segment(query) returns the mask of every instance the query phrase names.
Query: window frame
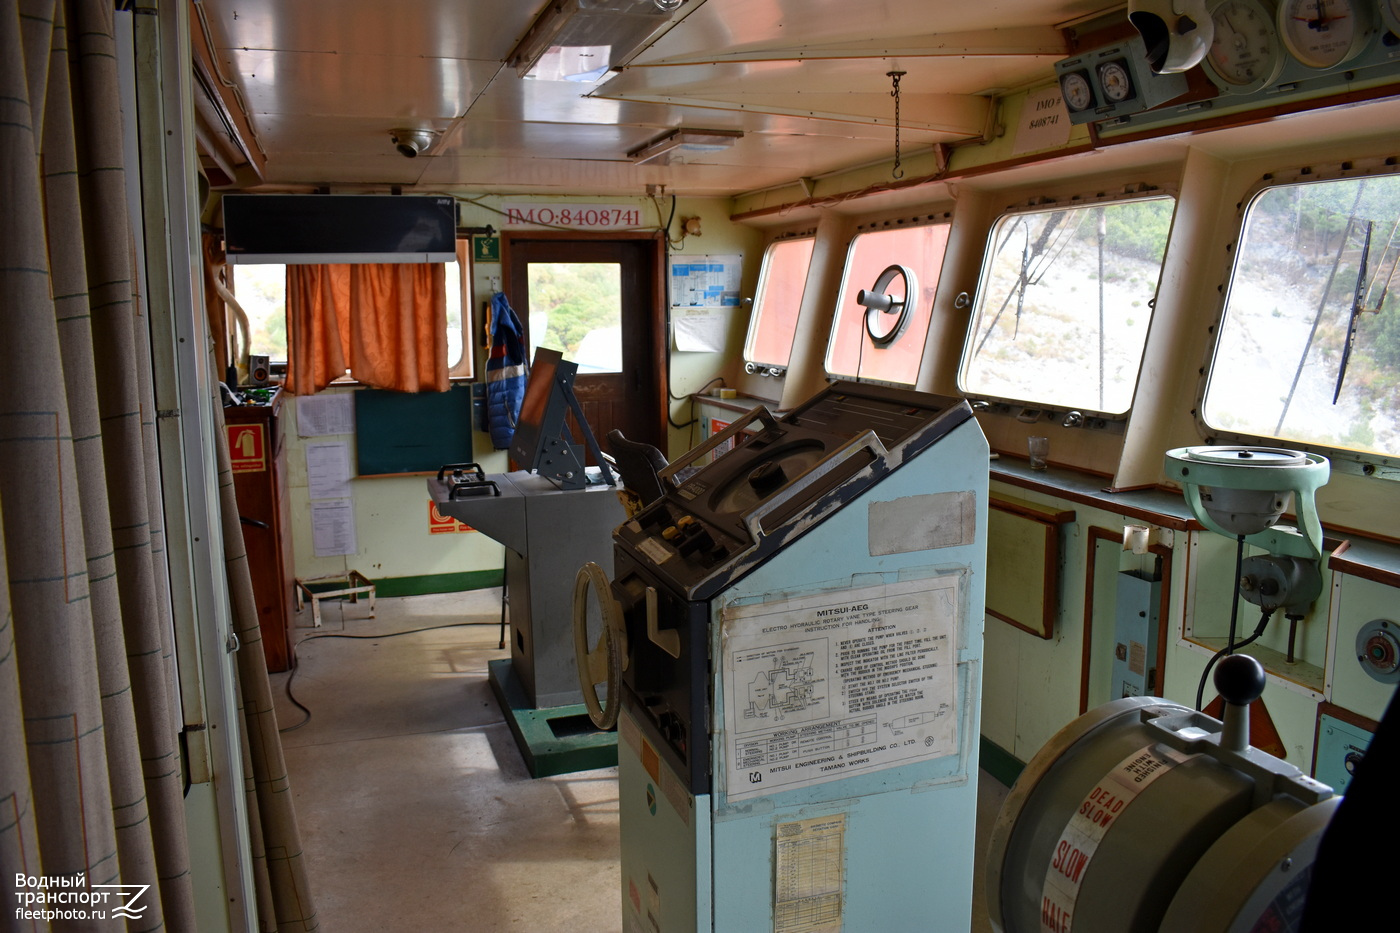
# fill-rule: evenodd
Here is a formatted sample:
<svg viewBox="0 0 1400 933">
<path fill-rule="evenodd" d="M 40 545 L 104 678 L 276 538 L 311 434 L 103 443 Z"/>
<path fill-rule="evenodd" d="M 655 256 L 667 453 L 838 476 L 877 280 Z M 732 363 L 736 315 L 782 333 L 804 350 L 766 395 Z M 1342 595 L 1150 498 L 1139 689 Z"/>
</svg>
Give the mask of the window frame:
<svg viewBox="0 0 1400 933">
<path fill-rule="evenodd" d="M 943 279 L 943 268 L 948 256 L 949 244 L 952 240 L 952 211 L 944 211 L 911 218 L 900 217 L 864 224 L 858 227 L 848 242 L 840 282 L 822 359 L 824 372 L 829 380 L 847 380 L 865 384 L 874 384 L 905 388 L 911 388 L 917 385 L 929 331 L 933 323 L 933 310 L 939 285 Z M 839 327 L 842 321 L 842 310 L 851 281 L 852 265 L 858 240 L 863 236 L 935 226 L 946 227 L 943 250 L 937 261 L 937 273 L 933 285 L 934 293 L 925 308 L 915 304 L 915 314 L 927 313 L 922 336 L 918 341 L 920 348 L 920 362 L 912 380 L 904 382 L 857 374 L 838 373 L 832 369 L 832 359 Z M 912 320 L 903 326 L 898 341 L 913 339 Z M 858 331 L 863 342 L 866 332 L 864 314 L 859 314 L 860 325 Z M 887 267 L 903 263 L 886 263 Z"/>
<path fill-rule="evenodd" d="M 474 264 L 472 249 L 472 240 L 470 236 L 459 236 L 456 241 L 457 265 L 459 269 L 461 356 L 455 363 L 448 359 L 448 380 L 463 381 L 474 381 L 476 374 L 476 347 L 472 338 L 476 330 Z"/>
<path fill-rule="evenodd" d="M 448 360 L 449 381 L 468 382 L 476 379 L 476 355 L 477 347 L 473 341 L 476 317 L 474 302 L 474 267 L 470 237 L 457 237 L 455 246 L 459 276 L 460 325 L 461 353 L 456 361 Z M 226 263 L 225 267 L 229 270 L 229 284 L 233 284 L 234 271 L 241 266 L 264 265 L 278 265 L 284 268 L 292 263 Z M 288 363 L 286 358 L 269 360 L 270 372 L 280 377 L 285 375 Z M 334 379 L 332 385 L 354 386 L 361 384 L 351 374 Z M 284 283 L 283 302 L 283 315 L 288 315 Z M 454 329 L 449 321 L 445 324 L 449 335 Z M 230 290 L 237 299 L 237 289 Z"/>
<path fill-rule="evenodd" d="M 802 241 L 810 241 L 814 252 L 816 243 L 816 230 L 808 227 L 800 230 L 787 232 L 777 235 L 765 246 L 760 266 L 759 280 L 755 290 L 749 322 L 742 353 L 746 371 L 753 374 L 781 376 L 785 374 L 791 360 L 791 341 L 795 339 L 797 326 L 800 322 L 802 307 L 805 298 L 806 278 L 811 268 L 811 252 L 803 277 L 803 290 L 798 299 L 789 346 L 789 359 L 782 363 L 757 359 L 752 350 L 762 319 L 763 304 L 772 269 L 770 257 L 779 246 Z"/>
<path fill-rule="evenodd" d="M 1266 173 L 1255 182 L 1238 202 L 1233 236 L 1224 245 L 1223 283 L 1209 332 L 1212 336 L 1205 348 L 1192 416 L 1199 435 L 1207 445 L 1228 444 L 1284 447 L 1328 457 L 1333 472 L 1400 481 L 1400 456 L 1274 436 L 1251 434 L 1214 427 L 1206 421 L 1206 398 L 1217 357 L 1231 295 L 1250 208 L 1267 190 L 1317 182 L 1387 176 L 1400 176 L 1400 171 L 1389 158 L 1377 157 L 1301 166 Z"/>
<path fill-rule="evenodd" d="M 1122 412 L 1110 412 L 1087 406 L 1073 406 L 1066 403 L 1014 398 L 971 389 L 967 385 L 968 355 L 977 335 L 980 309 L 978 304 L 988 285 L 991 269 L 989 258 L 999 226 L 1005 218 L 1018 215 L 1169 198 L 1172 203 L 1172 225 L 1180 199 L 1176 186 L 1147 182 L 1120 185 L 1113 190 L 1092 194 L 1034 198 L 1010 205 L 991 220 L 981 253 L 976 290 L 968 301 L 969 312 L 963 346 L 958 358 L 955 383 L 959 394 L 969 400 L 977 411 L 1013 416 L 1021 420 L 1055 419 L 1079 415 L 1074 424 L 1123 434 L 1132 414 L 1152 327 L 1157 295 L 1161 287 L 1161 278 L 1171 243 L 1170 226 L 1152 297 L 1146 304 L 1149 316 L 1129 404 Z"/>
</svg>

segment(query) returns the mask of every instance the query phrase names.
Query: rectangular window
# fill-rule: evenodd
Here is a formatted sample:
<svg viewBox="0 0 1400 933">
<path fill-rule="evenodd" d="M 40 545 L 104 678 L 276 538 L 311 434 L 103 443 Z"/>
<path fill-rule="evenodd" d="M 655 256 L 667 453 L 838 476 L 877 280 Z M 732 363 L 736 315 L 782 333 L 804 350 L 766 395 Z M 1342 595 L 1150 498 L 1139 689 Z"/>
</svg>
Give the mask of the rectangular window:
<svg viewBox="0 0 1400 933">
<path fill-rule="evenodd" d="M 577 363 L 579 373 L 618 373 L 622 371 L 621 285 L 622 267 L 620 263 L 594 262 L 531 263 L 527 267 L 530 307 L 528 329 L 531 346 L 527 348 L 527 359 L 533 359 L 535 348 L 544 347 L 559 350 L 566 359 Z"/>
<path fill-rule="evenodd" d="M 810 237 L 777 240 L 769 246 L 764 256 L 744 353 L 745 362 L 784 368 L 788 365 L 815 239 Z"/>
<path fill-rule="evenodd" d="M 1400 454 L 1400 299 L 1400 175 L 1320 180 L 1264 188 L 1248 203 L 1201 410 L 1209 428 L 1251 438 L 1275 438 L 1300 444 L 1392 455 Z"/>
<path fill-rule="evenodd" d="M 274 362 L 283 363 L 287 360 L 287 325 L 285 307 L 286 267 L 281 264 L 233 264 L 226 267 L 232 274 L 232 291 L 248 320 L 248 353 L 266 355 Z M 230 318 L 236 317 L 236 313 L 231 313 Z"/>
<path fill-rule="evenodd" d="M 1171 197 L 1159 197 L 1007 214 L 996 223 L 990 236 L 961 367 L 959 387 L 965 394 L 1014 402 L 1086 410 L 1108 415 L 1124 415 L 1131 406 L 1175 203 Z"/>
<path fill-rule="evenodd" d="M 829 375 L 908 385 L 916 383 L 931 318 L 933 303 L 950 228 L 948 224 L 925 224 L 857 233 L 849 248 L 838 305 L 828 342 L 825 366 Z M 874 307 L 860 304 L 858 298 L 863 290 Z"/>
<path fill-rule="evenodd" d="M 284 264 L 237 263 L 229 265 L 233 293 L 248 319 L 249 344 L 246 352 L 264 355 L 280 366 L 287 361 L 286 268 Z M 454 378 L 470 378 L 473 374 L 474 357 L 471 351 L 471 334 L 470 240 L 457 240 L 458 262 L 445 264 L 446 318 L 449 375 Z"/>
</svg>

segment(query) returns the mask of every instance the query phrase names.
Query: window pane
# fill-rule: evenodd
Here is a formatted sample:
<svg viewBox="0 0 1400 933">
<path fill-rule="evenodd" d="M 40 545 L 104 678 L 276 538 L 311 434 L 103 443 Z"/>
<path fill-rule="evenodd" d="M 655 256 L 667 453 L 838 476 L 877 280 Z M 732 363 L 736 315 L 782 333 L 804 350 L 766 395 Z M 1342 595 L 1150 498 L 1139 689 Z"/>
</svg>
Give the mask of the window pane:
<svg viewBox="0 0 1400 933">
<path fill-rule="evenodd" d="M 1267 189 L 1256 197 L 1247 210 L 1205 398 L 1204 419 L 1214 428 L 1240 434 L 1390 454 L 1400 453 L 1400 282 L 1396 269 L 1400 251 L 1400 176 L 1315 182 Z"/>
<path fill-rule="evenodd" d="M 968 341 L 964 350 L 960 388 L 969 394 L 1118 414 L 1130 409 L 1174 206 L 1169 197 L 1003 216 L 992 230 Z"/>
<path fill-rule="evenodd" d="M 622 372 L 621 315 L 621 265 L 617 263 L 529 263 L 527 269 L 529 296 L 530 358 L 536 346 L 560 350 L 566 359 L 577 363 L 580 373 Z"/>
<path fill-rule="evenodd" d="M 462 278 L 466 264 L 462 256 L 463 250 L 459 244 L 458 252 L 459 262 L 445 264 L 446 314 L 447 340 L 447 358 L 449 371 L 458 367 L 462 361 L 464 339 L 464 329 L 462 325 L 462 301 L 463 297 Z"/>
<path fill-rule="evenodd" d="M 840 293 L 841 297 L 828 346 L 826 366 L 828 374 L 912 385 L 916 381 L 924 348 L 949 228 L 945 223 L 870 232 L 856 236 L 850 248 Z M 860 289 L 873 290 L 883 271 L 892 264 L 904 265 L 913 274 L 915 295 L 906 295 L 903 275 L 894 276 L 886 292 L 893 298 L 912 302 L 902 333 L 885 347 L 878 346 L 867 331 L 867 309 L 856 301 Z M 899 326 L 897 313 L 872 312 L 870 326 L 876 335 L 883 337 Z"/>
<path fill-rule="evenodd" d="M 232 264 L 226 267 L 231 271 L 234 295 L 249 319 L 249 353 L 266 355 L 273 361 L 281 363 L 287 361 L 287 319 L 285 306 L 286 268 L 285 264 Z M 462 322 L 463 290 L 462 276 L 466 265 L 465 250 L 459 246 L 459 262 L 445 264 L 447 348 L 448 366 L 455 376 L 471 376 L 471 360 L 463 358 L 465 329 Z"/>
<path fill-rule="evenodd" d="M 814 243 L 813 237 L 776 241 L 765 253 L 756 300 L 745 350 L 745 361 L 785 367 L 789 363 L 792 344 Z"/>
<path fill-rule="evenodd" d="M 233 293 L 249 320 L 249 353 L 267 355 L 272 361 L 287 361 L 287 349 L 285 301 L 286 267 L 281 264 L 233 264 L 228 267 L 232 272 Z"/>
</svg>

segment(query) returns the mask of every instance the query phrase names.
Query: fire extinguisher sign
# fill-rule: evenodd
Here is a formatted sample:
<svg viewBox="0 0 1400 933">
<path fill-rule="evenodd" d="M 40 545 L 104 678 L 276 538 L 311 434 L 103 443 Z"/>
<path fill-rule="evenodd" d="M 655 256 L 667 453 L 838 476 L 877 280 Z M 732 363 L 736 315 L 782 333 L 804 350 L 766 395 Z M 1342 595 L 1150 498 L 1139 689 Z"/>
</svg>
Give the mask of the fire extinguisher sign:
<svg viewBox="0 0 1400 933">
<path fill-rule="evenodd" d="M 236 474 L 242 473 L 267 471 L 266 444 L 264 426 L 259 424 L 251 425 L 226 425 L 232 472 Z"/>
</svg>

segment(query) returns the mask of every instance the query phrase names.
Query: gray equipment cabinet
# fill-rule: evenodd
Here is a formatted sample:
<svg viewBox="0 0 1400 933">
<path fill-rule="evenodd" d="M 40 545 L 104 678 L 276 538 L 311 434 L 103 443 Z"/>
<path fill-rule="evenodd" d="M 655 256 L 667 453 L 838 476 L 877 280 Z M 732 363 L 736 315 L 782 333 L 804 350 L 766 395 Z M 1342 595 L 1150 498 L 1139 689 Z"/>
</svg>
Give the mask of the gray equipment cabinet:
<svg viewBox="0 0 1400 933">
<path fill-rule="evenodd" d="M 550 708 L 583 703 L 572 637 L 572 600 L 576 573 L 586 562 L 595 561 L 611 575 L 613 567 L 612 531 L 626 518 L 615 487 L 601 484 L 565 490 L 543 477 L 526 471 L 486 475 L 482 493 L 451 499 L 448 480 L 428 479 L 429 492 L 441 513 L 464 522 L 504 545 L 510 616 L 510 645 L 513 671 L 533 708 Z"/>
</svg>

